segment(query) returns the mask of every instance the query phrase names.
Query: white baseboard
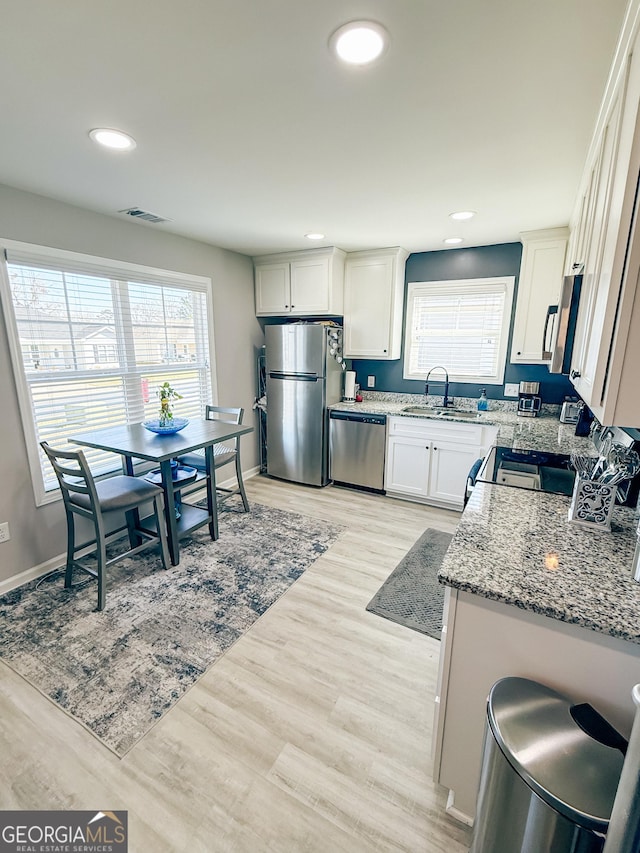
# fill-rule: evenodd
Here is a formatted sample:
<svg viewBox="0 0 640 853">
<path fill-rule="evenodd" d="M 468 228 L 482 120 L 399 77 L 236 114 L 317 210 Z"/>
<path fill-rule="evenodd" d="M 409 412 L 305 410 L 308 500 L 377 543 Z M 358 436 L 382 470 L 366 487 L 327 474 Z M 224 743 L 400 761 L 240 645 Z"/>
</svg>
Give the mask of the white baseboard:
<svg viewBox="0 0 640 853">
<path fill-rule="evenodd" d="M 0 581 L 0 596 L 11 591 L 16 588 L 41 577 L 61 567 L 64 567 L 66 562 L 66 554 L 62 553 L 40 564 L 25 570 L 4 580 Z M 260 473 L 260 467 L 257 466 L 242 474 L 244 480 L 250 479 Z M 236 484 L 236 477 L 232 477 L 222 482 L 216 484 L 223 488 L 228 488 Z"/>
<path fill-rule="evenodd" d="M 40 564 L 2 581 L 0 581 L 0 596 L 20 586 L 47 574 L 65 565 L 66 559 L 66 554 L 61 554 Z"/>
<path fill-rule="evenodd" d="M 460 822 L 473 827 L 473 819 L 455 807 L 454 802 L 455 794 L 453 790 L 449 790 L 449 792 L 445 809 L 446 813 Z"/>
</svg>

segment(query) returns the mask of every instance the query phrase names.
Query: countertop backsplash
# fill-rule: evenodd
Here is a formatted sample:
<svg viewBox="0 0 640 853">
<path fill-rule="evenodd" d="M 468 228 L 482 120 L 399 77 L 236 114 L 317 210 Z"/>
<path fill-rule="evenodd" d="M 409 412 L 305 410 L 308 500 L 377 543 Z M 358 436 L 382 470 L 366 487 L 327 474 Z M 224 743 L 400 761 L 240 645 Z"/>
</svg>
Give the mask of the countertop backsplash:
<svg viewBox="0 0 640 853">
<path fill-rule="evenodd" d="M 575 424 L 560 424 L 559 417 L 561 405 L 543 405 L 540 414 L 535 418 L 518 416 L 516 401 L 504 401 L 490 400 L 488 411 L 479 412 L 476 420 L 460 419 L 464 423 L 484 424 L 497 426 L 499 430 L 496 443 L 516 449 L 526 449 L 560 453 L 576 452 L 594 456 L 598 455 L 590 438 L 575 436 Z M 343 402 L 330 405 L 330 410 L 357 411 L 404 417 L 437 417 L 428 413 L 415 414 L 404 411 L 404 407 L 419 405 L 442 406 L 442 395 L 419 395 L 402 393 L 366 391 L 362 392 L 363 402 Z M 455 398 L 455 405 L 449 409 L 449 420 L 455 422 L 455 409 L 475 411 L 477 398 L 460 398 Z"/>
<path fill-rule="evenodd" d="M 422 405 L 437 406 L 442 404 L 443 393 L 425 395 L 421 394 L 413 394 L 398 392 L 385 392 L 369 390 L 360 388 L 360 393 L 363 398 L 363 402 L 374 401 L 412 405 Z M 489 411 L 511 412 L 516 413 L 518 404 L 517 399 L 509 400 L 488 399 Z M 454 397 L 452 409 L 472 410 L 477 407 L 478 397 Z M 561 405 L 543 403 L 541 407 L 541 413 L 549 415 L 560 415 Z"/>
</svg>

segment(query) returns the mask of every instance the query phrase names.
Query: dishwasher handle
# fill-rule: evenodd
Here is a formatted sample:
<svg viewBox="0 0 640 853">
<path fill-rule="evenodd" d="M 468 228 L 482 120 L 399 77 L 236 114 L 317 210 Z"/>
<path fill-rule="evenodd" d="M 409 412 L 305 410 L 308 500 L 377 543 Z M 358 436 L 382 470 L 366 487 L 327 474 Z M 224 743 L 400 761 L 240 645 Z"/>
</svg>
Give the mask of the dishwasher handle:
<svg viewBox="0 0 640 853">
<path fill-rule="evenodd" d="M 338 411 L 330 410 L 330 419 L 378 425 L 386 425 L 386 415 L 380 414 L 343 411 Z"/>
</svg>

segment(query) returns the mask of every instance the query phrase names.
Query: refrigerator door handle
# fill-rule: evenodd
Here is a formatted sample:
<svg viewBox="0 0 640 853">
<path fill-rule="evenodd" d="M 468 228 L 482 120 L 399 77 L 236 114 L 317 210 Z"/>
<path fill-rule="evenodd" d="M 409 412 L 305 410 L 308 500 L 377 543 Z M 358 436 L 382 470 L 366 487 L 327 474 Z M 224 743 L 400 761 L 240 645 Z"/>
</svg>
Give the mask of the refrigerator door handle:
<svg viewBox="0 0 640 853">
<path fill-rule="evenodd" d="M 290 373 L 273 371 L 268 374 L 272 379 L 289 380 L 313 382 L 320 380 L 318 374 L 308 374 Z"/>
</svg>

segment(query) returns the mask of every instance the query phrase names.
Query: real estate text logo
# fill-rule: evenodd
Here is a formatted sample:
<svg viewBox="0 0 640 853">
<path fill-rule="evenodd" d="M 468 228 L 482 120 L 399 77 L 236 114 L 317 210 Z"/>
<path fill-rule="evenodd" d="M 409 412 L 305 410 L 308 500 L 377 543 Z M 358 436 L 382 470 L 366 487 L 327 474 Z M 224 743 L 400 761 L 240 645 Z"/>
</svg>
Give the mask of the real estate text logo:
<svg viewBox="0 0 640 853">
<path fill-rule="evenodd" d="M 127 811 L 1 811 L 0 816 L 0 853 L 128 853 Z"/>
</svg>

